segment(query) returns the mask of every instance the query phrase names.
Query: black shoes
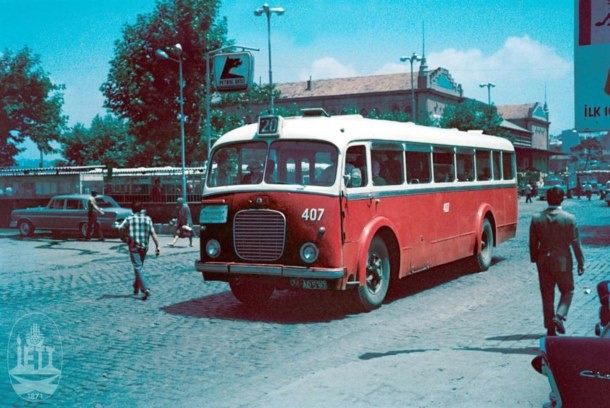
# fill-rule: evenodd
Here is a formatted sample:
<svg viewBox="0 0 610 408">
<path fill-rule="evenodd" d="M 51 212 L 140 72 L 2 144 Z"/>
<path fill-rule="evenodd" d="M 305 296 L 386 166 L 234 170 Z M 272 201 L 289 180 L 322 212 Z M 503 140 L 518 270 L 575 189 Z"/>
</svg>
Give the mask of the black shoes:
<svg viewBox="0 0 610 408">
<path fill-rule="evenodd" d="M 142 299 L 144 301 L 146 301 L 150 295 L 150 290 L 147 289 L 143 290 L 144 297 L 143 295 Z"/>
<path fill-rule="evenodd" d="M 563 316 L 559 315 L 555 315 L 555 317 L 553 317 L 553 322 L 555 326 L 556 331 L 561 334 L 565 334 L 565 325 L 564 327 L 563 321 L 565 321 L 565 319 Z"/>
</svg>

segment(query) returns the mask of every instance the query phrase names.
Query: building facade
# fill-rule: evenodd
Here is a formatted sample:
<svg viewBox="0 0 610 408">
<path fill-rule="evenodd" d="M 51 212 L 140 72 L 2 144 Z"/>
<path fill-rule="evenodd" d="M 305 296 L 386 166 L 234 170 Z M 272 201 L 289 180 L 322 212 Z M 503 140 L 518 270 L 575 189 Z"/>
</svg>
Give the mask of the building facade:
<svg viewBox="0 0 610 408">
<path fill-rule="evenodd" d="M 275 88 L 281 94 L 275 100 L 275 107 L 289 109 L 322 108 L 330 114 L 359 113 L 365 116 L 370 113 L 402 112 L 411 116 L 413 99 L 415 103 L 415 116 L 418 122 L 434 125 L 438 123 L 446 106 L 458 104 L 469 98 L 464 98 L 462 86 L 456 82 L 448 70 L 441 67 L 429 71 L 424 57 L 417 72 L 403 73 L 305 81 L 276 84 Z M 497 106 L 498 111 L 505 121 L 501 125 L 513 142 L 517 151 L 517 171 L 535 170 L 548 173 L 549 151 L 549 125 L 547 108 L 539 103 Z M 268 111 L 268 104 L 248 105 L 254 116 L 244 115 L 247 123 L 254 122 L 258 115 Z"/>
</svg>

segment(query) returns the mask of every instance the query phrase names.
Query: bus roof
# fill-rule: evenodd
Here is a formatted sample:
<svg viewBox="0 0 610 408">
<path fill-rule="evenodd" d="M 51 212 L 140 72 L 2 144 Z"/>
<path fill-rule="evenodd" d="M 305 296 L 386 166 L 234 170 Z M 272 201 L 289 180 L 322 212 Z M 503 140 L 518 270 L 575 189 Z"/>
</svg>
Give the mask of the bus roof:
<svg viewBox="0 0 610 408">
<path fill-rule="evenodd" d="M 258 123 L 250 124 L 230 131 L 221 137 L 215 144 L 231 143 L 250 140 L 306 139 L 311 140 L 321 140 L 331 142 L 341 149 L 346 147 L 350 142 L 372 140 L 434 144 L 515 151 L 511 141 L 501 137 L 485 135 L 478 131 L 462 131 L 455 129 L 447 129 L 417 125 L 410 122 L 406 123 L 386 120 L 364 118 L 360 115 L 339 115 L 330 117 L 324 116 L 288 117 L 282 119 L 280 132 L 279 136 L 264 136 L 258 135 Z"/>
</svg>

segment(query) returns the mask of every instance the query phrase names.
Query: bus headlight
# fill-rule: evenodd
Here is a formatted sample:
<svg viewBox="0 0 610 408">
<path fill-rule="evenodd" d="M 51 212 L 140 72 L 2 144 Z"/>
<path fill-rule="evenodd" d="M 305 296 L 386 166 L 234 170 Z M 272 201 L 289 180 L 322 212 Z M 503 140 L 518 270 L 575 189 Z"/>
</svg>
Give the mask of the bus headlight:
<svg viewBox="0 0 610 408">
<path fill-rule="evenodd" d="M 319 255 L 319 251 L 317 247 L 314 243 L 308 242 L 301 246 L 300 251 L 300 256 L 303 261 L 310 264 L 316 261 Z"/>
<path fill-rule="evenodd" d="M 206 244 L 206 252 L 209 257 L 214 258 L 218 257 L 220 255 L 221 249 L 220 243 L 216 240 L 214 239 L 210 239 Z"/>
</svg>

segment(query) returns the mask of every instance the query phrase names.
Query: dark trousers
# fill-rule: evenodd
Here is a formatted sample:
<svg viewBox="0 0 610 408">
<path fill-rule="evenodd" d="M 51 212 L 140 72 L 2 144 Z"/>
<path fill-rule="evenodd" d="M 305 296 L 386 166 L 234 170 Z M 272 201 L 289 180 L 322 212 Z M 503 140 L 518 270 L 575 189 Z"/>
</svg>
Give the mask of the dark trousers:
<svg viewBox="0 0 610 408">
<path fill-rule="evenodd" d="M 104 239 L 103 233 L 97 220 L 97 214 L 88 214 L 88 221 L 86 239 L 90 239 L 92 235 L 96 235 L 100 239 Z"/>
<path fill-rule="evenodd" d="M 541 295 L 543 307 L 544 323 L 545 328 L 550 329 L 554 328 L 554 324 L 552 320 L 555 314 L 554 308 L 555 290 L 555 286 L 557 286 L 561 294 L 556 314 L 566 317 L 572 300 L 574 289 L 574 283 L 572 271 L 562 272 L 544 270 L 538 269 Z"/>
<path fill-rule="evenodd" d="M 146 257 L 147 249 L 130 248 L 129 251 L 130 257 L 134 270 L 135 278 L 134 282 L 133 287 L 143 292 L 148 289 L 148 285 L 143 272 L 144 261 Z"/>
</svg>

